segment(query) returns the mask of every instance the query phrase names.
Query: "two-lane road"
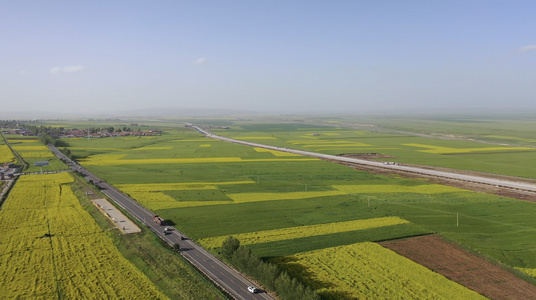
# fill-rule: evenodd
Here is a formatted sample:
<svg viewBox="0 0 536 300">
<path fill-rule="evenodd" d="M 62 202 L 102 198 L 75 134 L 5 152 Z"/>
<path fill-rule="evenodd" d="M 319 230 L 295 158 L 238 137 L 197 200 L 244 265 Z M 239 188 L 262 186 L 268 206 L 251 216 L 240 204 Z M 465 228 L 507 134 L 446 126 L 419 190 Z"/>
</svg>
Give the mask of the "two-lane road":
<svg viewBox="0 0 536 300">
<path fill-rule="evenodd" d="M 50 145 L 49 148 L 59 157 L 67 161 L 72 169 L 81 172 L 88 181 L 92 181 L 111 199 L 137 219 L 149 228 L 156 234 L 170 245 L 177 244 L 180 246 L 180 254 L 188 260 L 216 284 L 234 298 L 247 300 L 254 299 L 275 299 L 264 292 L 252 294 L 247 290 L 247 286 L 257 286 L 252 282 L 233 269 L 222 262 L 217 258 L 197 244 L 189 239 L 182 233 L 173 227 L 167 226 L 172 229 L 168 234 L 164 233 L 164 227 L 159 225 L 153 221 L 154 214 L 138 203 L 81 166 L 73 162 L 56 148 Z"/>
</svg>

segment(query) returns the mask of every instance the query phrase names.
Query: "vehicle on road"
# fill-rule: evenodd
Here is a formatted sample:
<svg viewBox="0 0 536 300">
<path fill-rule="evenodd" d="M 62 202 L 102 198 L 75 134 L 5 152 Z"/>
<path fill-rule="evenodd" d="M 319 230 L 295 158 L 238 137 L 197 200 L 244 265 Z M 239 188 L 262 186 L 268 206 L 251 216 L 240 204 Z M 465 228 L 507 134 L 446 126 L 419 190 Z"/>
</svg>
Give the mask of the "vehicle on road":
<svg viewBox="0 0 536 300">
<path fill-rule="evenodd" d="M 259 291 L 256 287 L 252 286 L 248 286 L 248 288 L 247 288 L 250 293 L 257 293 Z"/>
<path fill-rule="evenodd" d="M 165 220 L 161 218 L 157 215 L 154 215 L 153 217 L 153 221 L 159 225 L 163 226 L 166 225 L 165 222 Z"/>
</svg>

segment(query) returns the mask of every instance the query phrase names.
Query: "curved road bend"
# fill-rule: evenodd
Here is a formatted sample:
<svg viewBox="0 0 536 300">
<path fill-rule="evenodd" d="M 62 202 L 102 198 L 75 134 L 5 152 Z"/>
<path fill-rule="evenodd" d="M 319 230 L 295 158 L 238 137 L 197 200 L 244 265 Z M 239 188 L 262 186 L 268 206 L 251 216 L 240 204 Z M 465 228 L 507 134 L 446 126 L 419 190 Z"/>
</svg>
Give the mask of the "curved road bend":
<svg viewBox="0 0 536 300">
<path fill-rule="evenodd" d="M 252 282 L 233 269 L 228 266 L 197 244 L 189 239 L 183 234 L 174 228 L 169 226 L 173 230 L 169 233 L 164 235 L 163 227 L 152 221 L 154 214 L 132 199 L 90 172 L 86 169 L 72 161 L 60 152 L 56 147 L 49 145 L 49 148 L 59 157 L 69 162 L 69 166 L 73 169 L 83 173 L 87 181 L 92 180 L 105 194 L 133 216 L 149 228 L 157 235 L 170 245 L 176 244 L 180 245 L 180 254 L 189 261 L 221 288 L 236 299 L 275 299 L 264 292 L 254 294 L 248 293 L 247 286 L 257 286 Z"/>
<path fill-rule="evenodd" d="M 211 138 L 223 141 L 256 147 L 279 151 L 297 154 L 305 156 L 338 161 L 353 164 L 371 166 L 371 167 L 401 171 L 416 174 L 451 179 L 462 181 L 491 185 L 498 187 L 503 187 L 532 192 L 536 192 L 536 184 L 497 179 L 479 176 L 454 173 L 400 165 L 387 165 L 381 162 L 370 161 L 361 159 L 342 157 L 331 155 L 285 148 L 261 144 L 238 140 L 216 135 L 213 134 L 196 126 L 191 126 L 205 136 Z"/>
</svg>

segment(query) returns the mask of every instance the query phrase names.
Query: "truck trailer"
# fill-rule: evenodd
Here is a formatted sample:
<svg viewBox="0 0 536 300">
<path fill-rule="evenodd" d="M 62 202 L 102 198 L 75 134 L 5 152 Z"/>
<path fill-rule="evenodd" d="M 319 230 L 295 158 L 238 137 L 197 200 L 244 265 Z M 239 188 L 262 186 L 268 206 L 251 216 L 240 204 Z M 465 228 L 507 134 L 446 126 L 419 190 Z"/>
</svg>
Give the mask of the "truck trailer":
<svg viewBox="0 0 536 300">
<path fill-rule="evenodd" d="M 163 226 L 166 225 L 165 220 L 156 215 L 153 216 L 153 221 L 159 225 Z"/>
</svg>

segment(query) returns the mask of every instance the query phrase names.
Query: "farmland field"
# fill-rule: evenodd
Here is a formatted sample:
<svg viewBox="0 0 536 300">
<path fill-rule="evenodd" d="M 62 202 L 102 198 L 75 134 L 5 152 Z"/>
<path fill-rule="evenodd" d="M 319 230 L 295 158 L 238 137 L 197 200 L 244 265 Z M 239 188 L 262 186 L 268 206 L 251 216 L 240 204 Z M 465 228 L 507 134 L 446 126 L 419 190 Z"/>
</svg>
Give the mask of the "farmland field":
<svg viewBox="0 0 536 300">
<path fill-rule="evenodd" d="M 245 233 L 234 236 L 240 240 L 242 245 L 252 244 L 295 239 L 300 238 L 314 236 L 320 236 L 334 233 L 356 231 L 367 229 L 404 224 L 408 224 L 408 221 L 395 217 L 386 217 L 382 218 L 378 218 L 331 223 L 297 227 L 279 229 L 256 232 Z M 216 248 L 220 247 L 227 236 L 216 237 L 201 239 L 200 242 L 204 247 L 211 248 Z"/>
<path fill-rule="evenodd" d="M 536 215 L 536 204 L 498 196 L 484 194 L 412 180 L 370 174 L 332 163 L 298 156 L 281 156 L 274 152 L 203 138 L 197 132 L 181 129 L 167 131 L 163 136 L 150 139 L 70 139 L 66 141 L 81 163 L 92 171 L 133 197 L 149 209 L 171 221 L 191 238 L 203 242 L 232 235 L 243 239 L 244 244 L 265 259 L 286 257 L 323 249 L 432 233 L 437 233 L 509 266 L 519 268 L 530 274 L 536 267 L 536 259 L 531 249 L 536 249 L 536 241 L 531 238 L 536 230 L 532 221 Z M 380 153 L 394 157 L 387 160 L 457 167 L 486 171 L 500 170 L 504 173 L 523 171 L 528 175 L 534 168 L 533 161 L 524 163 L 517 157 L 533 157 L 536 151 L 529 147 L 520 146 L 516 148 L 499 147 L 467 141 L 438 140 L 358 130 L 297 124 L 241 124 L 226 131 L 214 129 L 215 133 L 239 138 L 243 136 L 262 143 L 334 154 L 349 153 Z M 323 224 L 335 224 L 395 216 L 409 223 L 347 231 L 338 228 L 318 235 L 297 234 L 300 228 L 314 228 Z M 299 235 L 284 239 L 270 239 L 263 236 L 288 230 Z M 259 237 L 258 243 L 248 243 L 249 234 Z M 503 162 L 504 157 L 510 157 L 511 161 Z M 208 247 L 217 247 L 215 242 Z"/>
<path fill-rule="evenodd" d="M 285 257 L 274 260 L 281 265 L 292 275 L 299 278 L 305 278 L 307 283 L 317 290 L 324 299 L 452 299 L 486 299 L 486 298 L 418 264 L 374 243 L 366 242 L 351 245 L 324 249 Z"/>
<path fill-rule="evenodd" d="M 347 153 L 376 153 L 389 156 L 383 160 L 443 167 L 492 173 L 530 178 L 534 177 L 533 171 L 536 167 L 536 149 L 532 143 L 526 143 L 519 145 L 493 145 L 467 140 L 438 139 L 389 133 L 383 133 L 372 130 L 355 130 L 333 127 L 308 127 L 296 128 L 298 124 L 241 124 L 230 130 L 213 130 L 213 133 L 225 136 L 238 138 L 242 135 L 251 135 L 253 130 L 257 136 L 267 135 L 278 138 L 263 140 L 262 143 L 277 146 L 336 155 Z"/>
<path fill-rule="evenodd" d="M 43 171 L 56 171 L 69 169 L 66 165 L 53 155 L 53 153 L 35 137 L 26 137 L 23 139 L 18 135 L 5 135 L 14 150 L 28 163 L 29 167 L 23 172 L 26 173 L 40 172 L 42 168 L 34 165 L 35 161 L 49 161 L 49 166 L 43 167 Z"/>
<path fill-rule="evenodd" d="M 503 112 L 499 114 L 468 114 L 464 115 L 424 116 L 398 117 L 387 118 L 381 117 L 365 117 L 356 122 L 355 117 L 348 117 L 338 118 L 341 124 L 376 124 L 370 129 L 383 129 L 428 134 L 437 137 L 455 138 L 459 137 L 476 139 L 496 143 L 502 143 L 518 145 L 532 146 L 536 146 L 536 135 L 533 129 L 536 125 L 533 114 L 528 113 L 524 114 L 516 114 Z"/>
<path fill-rule="evenodd" d="M 68 185 L 73 179 L 67 172 L 49 175 L 26 175 L 20 178 L 0 211 L 0 277 L 2 289 L 2 297 L 6 299 L 35 298 L 79 299 L 93 297 L 166 299 L 142 273 L 121 256 L 107 235 L 99 228 L 91 217 L 81 206 Z"/>
<path fill-rule="evenodd" d="M 6 145 L 0 145 L 0 163 L 9 162 L 11 162 L 15 160 L 15 158 L 9 147 Z"/>
<path fill-rule="evenodd" d="M 188 262 L 175 252 L 165 247 L 159 242 L 157 237 L 151 231 L 145 231 L 135 234 L 122 234 L 109 219 L 102 211 L 93 205 L 91 200 L 95 198 L 95 195 L 87 195 L 87 185 L 82 183 L 82 179 L 77 178 L 76 184 L 72 185 L 74 193 L 80 199 L 80 203 L 93 217 L 97 223 L 107 234 L 113 241 L 115 245 L 122 255 L 132 263 L 140 270 L 166 295 L 172 299 L 224 299 L 225 297 L 221 291 L 210 282 Z"/>
<path fill-rule="evenodd" d="M 528 282 L 517 277 L 513 274 L 494 264 L 487 261 L 479 256 L 464 250 L 460 246 L 448 242 L 436 235 L 429 235 L 406 239 L 382 242 L 381 245 L 398 253 L 473 290 L 492 299 L 531 299 L 536 297 L 536 287 Z"/>
</svg>

